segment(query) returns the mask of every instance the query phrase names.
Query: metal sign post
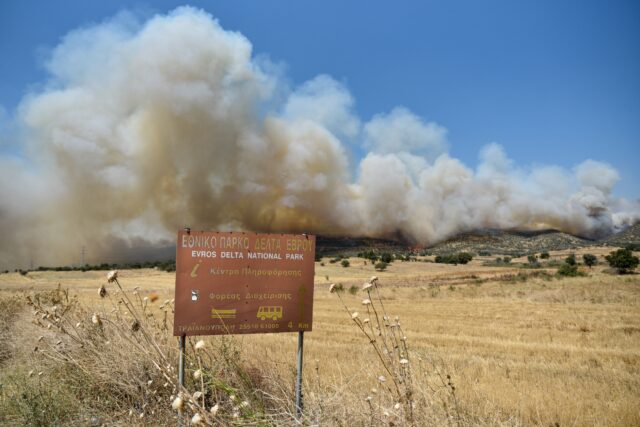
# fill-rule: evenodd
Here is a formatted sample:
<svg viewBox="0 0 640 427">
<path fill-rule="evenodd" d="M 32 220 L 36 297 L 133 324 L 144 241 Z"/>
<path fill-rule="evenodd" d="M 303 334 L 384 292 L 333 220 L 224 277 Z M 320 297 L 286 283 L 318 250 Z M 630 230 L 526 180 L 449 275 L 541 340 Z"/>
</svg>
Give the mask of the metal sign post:
<svg viewBox="0 0 640 427">
<path fill-rule="evenodd" d="M 179 338 L 179 356 L 178 377 L 179 383 L 183 388 L 185 385 L 185 378 L 184 374 L 185 368 L 185 358 L 186 336 L 182 334 Z"/>
<path fill-rule="evenodd" d="M 295 391 L 296 419 L 299 421 L 302 415 L 302 379 L 303 357 L 303 347 L 304 331 L 299 331 L 298 336 L 297 361 L 297 375 Z"/>
<path fill-rule="evenodd" d="M 185 386 L 185 355 L 186 349 L 186 335 L 181 335 L 179 338 L 179 351 L 178 374 L 178 380 L 181 387 L 184 388 Z M 183 413 L 179 413 L 178 418 L 178 426 L 181 426 L 185 425 L 185 421 Z"/>
</svg>

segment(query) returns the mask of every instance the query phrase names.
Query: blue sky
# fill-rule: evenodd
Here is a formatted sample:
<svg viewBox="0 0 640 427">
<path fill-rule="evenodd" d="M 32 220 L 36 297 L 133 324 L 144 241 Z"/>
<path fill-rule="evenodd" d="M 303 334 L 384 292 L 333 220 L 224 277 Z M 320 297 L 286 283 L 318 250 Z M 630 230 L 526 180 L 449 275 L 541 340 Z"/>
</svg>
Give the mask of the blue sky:
<svg viewBox="0 0 640 427">
<path fill-rule="evenodd" d="M 452 155 L 475 167 L 481 146 L 498 141 L 519 165 L 554 164 L 570 168 L 588 158 L 612 163 L 622 177 L 614 194 L 630 198 L 639 198 L 640 168 L 636 167 L 640 152 L 640 1 L 490 1 L 349 2 L 237 1 L 189 2 L 215 15 L 224 28 L 241 32 L 253 43 L 255 54 L 263 54 L 287 66 L 287 76 L 297 85 L 323 72 L 346 84 L 356 100 L 356 109 L 363 121 L 401 104 L 428 121 L 434 121 L 447 128 Z M 68 31 L 105 20 L 124 8 L 145 16 L 168 11 L 183 3 L 168 1 L 140 2 L 113 1 L 105 2 L 69 1 L 60 2 L 8 1 L 0 2 L 0 105 L 10 117 L 24 94 L 45 80 L 46 74 L 41 62 Z"/>
</svg>

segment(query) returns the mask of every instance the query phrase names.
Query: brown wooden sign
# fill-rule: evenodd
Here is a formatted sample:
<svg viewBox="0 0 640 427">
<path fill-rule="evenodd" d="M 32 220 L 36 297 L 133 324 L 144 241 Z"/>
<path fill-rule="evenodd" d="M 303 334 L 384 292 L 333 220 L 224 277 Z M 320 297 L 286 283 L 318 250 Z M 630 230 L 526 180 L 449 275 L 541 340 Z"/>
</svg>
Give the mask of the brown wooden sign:
<svg viewBox="0 0 640 427">
<path fill-rule="evenodd" d="M 312 327 L 312 318 L 314 283 L 315 235 L 263 234 L 236 232 L 221 232 L 179 231 L 177 243 L 174 336 L 310 331 Z"/>
</svg>

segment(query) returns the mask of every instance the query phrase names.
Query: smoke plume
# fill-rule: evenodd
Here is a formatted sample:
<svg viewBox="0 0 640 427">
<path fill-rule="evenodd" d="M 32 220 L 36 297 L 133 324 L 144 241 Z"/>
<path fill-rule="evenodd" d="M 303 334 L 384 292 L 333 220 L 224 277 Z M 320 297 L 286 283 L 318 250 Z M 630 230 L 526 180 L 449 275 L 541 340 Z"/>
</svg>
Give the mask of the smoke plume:
<svg viewBox="0 0 640 427">
<path fill-rule="evenodd" d="M 73 31 L 52 51 L 46 67 L 50 76 L 44 87 L 26 96 L 18 110 L 20 155 L 0 155 L 0 266 L 21 267 L 33 259 L 37 265 L 78 263 L 81 248 L 86 245 L 91 262 L 150 254 L 153 248 L 171 243 L 178 228 L 297 232 L 379 236 L 400 235 L 419 244 L 430 244 L 464 230 L 479 228 L 553 228 L 593 238 L 639 219 L 640 204 L 612 198 L 611 191 L 619 177 L 615 168 L 590 159 L 569 170 L 553 166 L 522 168 L 513 163 L 500 145 L 490 144 L 481 151 L 479 165 L 474 171 L 448 154 L 447 130 L 442 125 L 426 122 L 402 106 L 364 121 L 355 114 L 353 97 L 344 85 L 325 74 L 292 88 L 279 66 L 264 58 L 253 56 L 251 43 L 240 33 L 224 30 L 209 14 L 186 6 L 142 23 L 125 14 L 102 24 Z M 352 153 L 357 146 L 369 151 L 360 161 Z"/>
</svg>

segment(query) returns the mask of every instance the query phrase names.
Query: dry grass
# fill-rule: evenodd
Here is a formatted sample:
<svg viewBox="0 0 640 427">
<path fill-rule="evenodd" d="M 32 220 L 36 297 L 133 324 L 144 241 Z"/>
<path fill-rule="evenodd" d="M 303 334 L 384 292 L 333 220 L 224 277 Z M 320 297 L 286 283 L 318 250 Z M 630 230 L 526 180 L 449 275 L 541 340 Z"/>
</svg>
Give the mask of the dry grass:
<svg viewBox="0 0 640 427">
<path fill-rule="evenodd" d="M 413 384 L 417 398 L 415 424 L 510 425 L 557 425 L 597 426 L 640 425 L 640 275 L 611 276 L 598 266 L 585 277 L 558 279 L 545 276 L 518 278 L 514 267 L 485 267 L 481 258 L 463 267 L 420 262 L 393 263 L 380 277 L 382 303 L 391 316 L 398 315 L 410 347 Z M 0 366 L 0 381 L 3 385 L 0 401 L 0 423 L 35 424 L 43 407 L 50 413 L 49 420 L 82 423 L 96 416 L 99 422 L 167 424 L 176 423 L 169 399 L 178 391 L 173 380 L 163 379 L 159 403 L 141 408 L 142 395 L 131 391 L 149 380 L 143 375 L 163 375 L 163 371 L 140 362 L 154 359 L 122 343 L 112 337 L 108 348 L 100 347 L 93 357 L 106 367 L 91 371 L 91 388 L 77 382 L 83 377 L 68 375 L 73 365 L 49 359 L 32 350 L 42 332 L 30 323 L 31 313 L 12 312 L 0 318 L 0 345 L 11 350 Z M 328 293 L 329 282 L 358 287 L 374 273 L 373 266 L 353 258 L 348 269 L 336 264 L 316 265 L 316 289 L 313 332 L 305 335 L 305 411 L 307 423 L 329 425 L 410 424 L 410 420 L 393 410 L 398 399 L 377 381 L 380 374 L 389 377 L 368 340 L 360 333 L 336 296 Z M 204 339 L 213 354 L 202 360 L 207 386 L 206 406 L 222 401 L 225 423 L 292 424 L 296 334 L 273 334 Z M 105 280 L 105 272 L 34 273 L 0 275 L 0 295 L 4 302 L 22 292 L 35 293 L 55 289 L 60 282 L 76 296 L 85 323 L 94 310 L 110 314 L 111 304 L 98 296 L 98 289 Z M 150 270 L 121 272 L 121 283 L 129 294 L 138 285 L 141 298 L 154 292 L 160 295 L 160 301 L 147 307 L 161 326 L 160 302 L 173 297 L 173 274 Z M 368 297 L 359 290 L 355 295 L 345 292 L 340 296 L 349 309 L 363 313 L 362 299 Z M 165 334 L 154 338 L 172 362 L 175 358 L 176 340 Z M 247 400 L 251 411 L 232 418 L 234 406 L 228 395 L 236 393 L 238 401 Z M 129 386 L 113 390 L 112 378 L 129 378 Z M 46 341 L 55 348 L 56 334 L 45 329 Z M 15 403 L 24 392 L 34 404 Z M 199 368 L 198 359 L 191 358 L 190 373 Z M 190 392 L 198 391 L 203 384 L 189 383 Z M 583 252 L 601 254 L 588 248 L 576 252 L 579 260 Z M 55 381 L 63 376 L 72 377 L 73 381 Z M 454 394 L 445 375 L 451 375 Z M 552 253 L 559 260 L 565 253 Z M 528 275 L 535 271 L 521 270 Z"/>
</svg>

